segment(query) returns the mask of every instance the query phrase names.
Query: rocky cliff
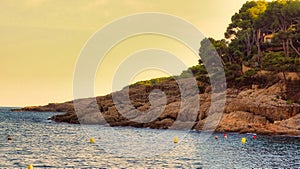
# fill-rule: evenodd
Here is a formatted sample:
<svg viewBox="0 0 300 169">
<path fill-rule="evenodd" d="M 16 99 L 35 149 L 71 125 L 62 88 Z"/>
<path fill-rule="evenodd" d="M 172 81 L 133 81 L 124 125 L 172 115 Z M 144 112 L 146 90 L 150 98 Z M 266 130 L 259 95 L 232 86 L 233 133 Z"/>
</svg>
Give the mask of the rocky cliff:
<svg viewBox="0 0 300 169">
<path fill-rule="evenodd" d="M 210 87 L 206 87 L 205 92 L 200 94 L 192 92 L 194 90 L 187 85 L 182 88 L 187 91 L 183 98 L 181 91 L 182 89 L 175 80 L 168 80 L 152 86 L 142 85 L 135 85 L 117 92 L 104 96 L 93 98 L 81 99 L 63 103 L 53 103 L 43 106 L 25 107 L 15 111 L 44 111 L 65 112 L 64 114 L 53 116 L 51 119 L 57 122 L 79 123 L 90 124 L 98 124 L 114 126 L 125 126 L 159 128 L 185 129 L 210 130 L 229 132 L 252 133 L 276 135 L 300 135 L 300 105 L 297 101 L 300 91 L 300 82 L 286 83 L 281 81 L 273 85 L 263 88 L 249 87 L 244 89 L 230 88 L 226 89 L 226 93 L 216 93 L 214 102 L 218 102 L 218 98 L 226 98 L 223 109 L 222 104 L 212 104 L 212 95 Z M 127 94 L 128 89 L 130 102 L 123 103 L 122 101 Z M 157 90 L 165 93 L 163 98 L 160 92 L 152 92 Z M 289 85 L 296 86 L 295 90 L 291 89 Z M 187 79 L 181 79 L 182 82 Z M 292 98 L 296 100 L 288 100 Z M 149 95 L 154 98 L 151 99 Z"/>
</svg>

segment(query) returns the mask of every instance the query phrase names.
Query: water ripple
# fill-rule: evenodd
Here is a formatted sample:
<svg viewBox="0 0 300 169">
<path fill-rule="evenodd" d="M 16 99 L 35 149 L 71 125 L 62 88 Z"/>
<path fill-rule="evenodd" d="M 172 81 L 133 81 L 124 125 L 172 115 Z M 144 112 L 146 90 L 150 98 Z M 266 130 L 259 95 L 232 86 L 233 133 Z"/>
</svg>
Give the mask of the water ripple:
<svg viewBox="0 0 300 169">
<path fill-rule="evenodd" d="M 0 129 L 0 168 L 26 168 L 28 164 L 33 164 L 35 168 L 144 168 L 300 168 L 300 137 L 274 137 L 260 136 L 255 140 L 251 139 L 251 135 L 241 135 L 232 133 L 228 134 L 228 139 L 223 139 L 221 133 L 215 133 L 220 137 L 216 141 L 212 135 L 204 144 L 199 137 L 199 132 L 194 131 L 189 133 L 177 146 L 170 150 L 166 149 L 162 140 L 169 140 L 172 145 L 172 138 L 158 138 L 152 136 L 164 132 L 168 132 L 179 135 L 180 131 L 174 131 L 128 128 L 127 127 L 113 128 L 113 130 L 117 130 L 119 134 L 113 136 L 111 133 L 112 128 L 101 126 L 90 126 L 96 128 L 101 131 L 101 139 L 96 139 L 97 144 L 89 144 L 89 137 L 82 129 L 79 125 L 74 125 L 63 123 L 48 123 L 46 119 L 56 113 L 35 113 L 31 112 L 23 113 L 17 113 L 11 112 L 7 109 L 0 109 L 0 120 L 1 124 Z M 156 156 L 148 156 L 145 153 L 149 152 L 152 146 L 149 144 L 162 144 L 159 148 L 165 152 Z M 139 158 L 129 156 L 125 153 L 131 148 L 133 152 L 138 152 L 144 155 Z M 240 141 L 241 137 L 246 137 L 248 141 L 244 146 Z M 13 136 L 13 141 L 7 141 L 6 138 L 9 133 Z M 150 138 L 143 142 L 138 142 L 141 137 Z M 132 146 L 133 142 L 137 142 L 136 146 Z"/>
</svg>

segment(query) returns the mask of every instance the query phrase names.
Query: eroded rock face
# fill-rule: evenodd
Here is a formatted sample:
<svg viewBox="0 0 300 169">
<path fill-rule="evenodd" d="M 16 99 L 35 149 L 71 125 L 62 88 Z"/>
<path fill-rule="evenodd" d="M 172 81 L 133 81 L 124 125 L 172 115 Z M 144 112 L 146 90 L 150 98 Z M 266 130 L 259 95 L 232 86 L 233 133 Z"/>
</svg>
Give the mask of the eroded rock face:
<svg viewBox="0 0 300 169">
<path fill-rule="evenodd" d="M 271 122 L 285 120 L 289 118 L 298 114 L 300 109 L 299 104 L 293 103 L 288 103 L 284 99 L 283 101 L 282 96 L 284 93 L 282 84 L 278 83 L 266 89 L 258 89 L 256 90 L 250 89 L 240 92 L 235 99 L 231 99 L 226 107 L 225 113 L 230 113 L 234 111 L 243 111 L 252 113 L 256 115 L 260 115 L 265 117 Z"/>
<path fill-rule="evenodd" d="M 222 131 L 220 130 L 235 132 L 239 132 L 244 130 L 248 128 L 251 129 L 253 125 L 265 125 L 269 124 L 269 122 L 266 118 L 266 117 L 258 115 L 255 115 L 251 113 L 242 111 L 236 111 L 228 114 L 223 114 L 222 118 L 219 124 L 218 129 L 218 130 Z"/>
<path fill-rule="evenodd" d="M 220 112 L 222 104 L 218 104 L 218 100 L 224 93 L 217 93 L 215 103 L 212 107 L 210 89 L 206 89 L 206 93 L 200 94 L 194 93 L 192 89 L 187 85 L 185 86 L 187 91 L 182 101 L 181 97 L 181 93 L 176 81 L 170 80 L 153 86 L 148 86 L 138 85 L 134 86 L 129 89 L 129 96 L 130 100 L 126 102 L 124 98 L 126 94 L 125 90 L 104 96 L 93 98 L 76 100 L 72 102 L 49 104 L 45 106 L 25 107 L 18 111 L 51 111 L 66 112 L 65 114 L 53 116 L 51 119 L 58 122 L 94 124 L 108 124 L 112 126 L 122 126 L 147 127 L 156 129 L 160 128 L 167 129 L 184 129 L 211 130 L 231 132 L 239 132 L 244 133 L 249 132 L 261 134 L 277 134 L 300 135 L 300 104 L 291 102 L 285 100 L 287 87 L 284 83 L 278 83 L 265 89 L 246 89 L 242 90 L 230 88 L 226 90 L 226 102 L 224 112 Z M 155 92 L 151 103 L 149 100 L 149 93 L 157 88 L 165 93 L 166 101 L 164 104 L 162 97 L 155 98 Z M 159 114 L 153 114 L 152 111 L 159 112 Z M 74 109 L 73 102 L 77 104 Z M 294 94 L 299 96 L 299 93 Z M 113 100 L 113 97 L 118 98 Z"/>
<path fill-rule="evenodd" d="M 290 118 L 286 120 L 280 121 L 276 121 L 274 124 L 290 129 L 295 130 L 300 130 L 300 114 L 297 114 L 297 115 Z"/>
</svg>

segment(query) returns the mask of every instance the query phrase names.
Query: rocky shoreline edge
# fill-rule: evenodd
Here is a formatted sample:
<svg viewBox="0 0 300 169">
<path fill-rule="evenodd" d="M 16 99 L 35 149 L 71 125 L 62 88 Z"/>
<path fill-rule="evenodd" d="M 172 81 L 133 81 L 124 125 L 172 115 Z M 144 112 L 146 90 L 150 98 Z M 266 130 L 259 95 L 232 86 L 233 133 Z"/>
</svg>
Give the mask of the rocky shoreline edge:
<svg viewBox="0 0 300 169">
<path fill-rule="evenodd" d="M 92 98 L 80 99 L 63 103 L 52 103 L 42 106 L 30 106 L 19 109 L 14 109 L 13 111 L 59 112 L 66 112 L 63 114 L 56 115 L 50 118 L 56 122 L 64 122 L 76 124 L 108 124 L 111 126 L 129 126 L 142 128 L 163 129 L 183 129 L 206 130 L 214 129 L 217 132 L 226 132 L 253 133 L 267 135 L 279 135 L 300 136 L 300 103 L 294 98 L 300 98 L 300 87 L 299 82 L 294 82 L 288 83 L 281 81 L 267 87 L 261 88 L 256 85 L 246 88 L 227 88 L 225 93 L 226 100 L 223 112 L 214 111 L 219 108 L 211 106 L 211 88 L 207 86 L 204 92 L 196 95 L 191 92 L 186 101 L 190 102 L 189 107 L 181 107 L 180 91 L 175 80 L 169 80 L 155 85 L 135 85 L 129 88 L 129 96 L 132 106 L 128 106 L 124 103 L 115 103 L 111 94 Z M 153 89 L 158 89 L 164 92 L 167 98 L 166 105 L 160 104 L 164 102 L 159 97 L 155 99 L 155 103 L 150 103 L 148 96 Z M 124 89 L 113 94 L 121 100 L 126 96 L 126 90 Z M 153 116 L 149 110 L 152 104 L 155 104 L 157 111 L 163 113 Z M 116 104 L 127 112 L 127 115 L 119 113 Z M 195 97 L 200 97 L 199 102 L 195 102 Z M 192 90 L 187 87 L 185 90 Z M 199 105 L 199 109 L 195 108 Z M 179 115 L 180 111 L 180 118 L 178 121 Z M 295 100 L 288 100 L 291 98 Z M 74 102 L 76 105 L 74 109 Z"/>
</svg>

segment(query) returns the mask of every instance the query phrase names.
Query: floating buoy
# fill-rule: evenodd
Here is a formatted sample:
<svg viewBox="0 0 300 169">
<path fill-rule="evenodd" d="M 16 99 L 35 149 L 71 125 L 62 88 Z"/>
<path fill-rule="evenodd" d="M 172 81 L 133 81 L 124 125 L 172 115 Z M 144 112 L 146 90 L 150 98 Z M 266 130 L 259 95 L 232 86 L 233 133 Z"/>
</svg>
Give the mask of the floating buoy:
<svg viewBox="0 0 300 169">
<path fill-rule="evenodd" d="M 12 139 L 11 135 L 8 135 L 7 138 L 7 140 L 12 140 Z"/>
<path fill-rule="evenodd" d="M 218 136 L 214 136 L 214 137 L 217 141 L 218 137 Z"/>
<path fill-rule="evenodd" d="M 246 142 L 246 138 L 244 136 L 241 140 L 242 144 L 245 144 Z"/>
<path fill-rule="evenodd" d="M 253 135 L 252 138 L 255 139 L 258 137 L 255 135 Z"/>
<path fill-rule="evenodd" d="M 174 137 L 173 140 L 174 143 L 178 143 L 178 137 Z"/>
<path fill-rule="evenodd" d="M 227 138 L 227 134 L 225 133 L 224 132 L 223 136 L 226 140 Z"/>
<path fill-rule="evenodd" d="M 91 138 L 90 139 L 90 143 L 95 143 L 95 141 L 93 137 Z"/>
<path fill-rule="evenodd" d="M 28 169 L 33 169 L 33 165 L 29 164 L 31 165 L 28 165 Z"/>
</svg>

